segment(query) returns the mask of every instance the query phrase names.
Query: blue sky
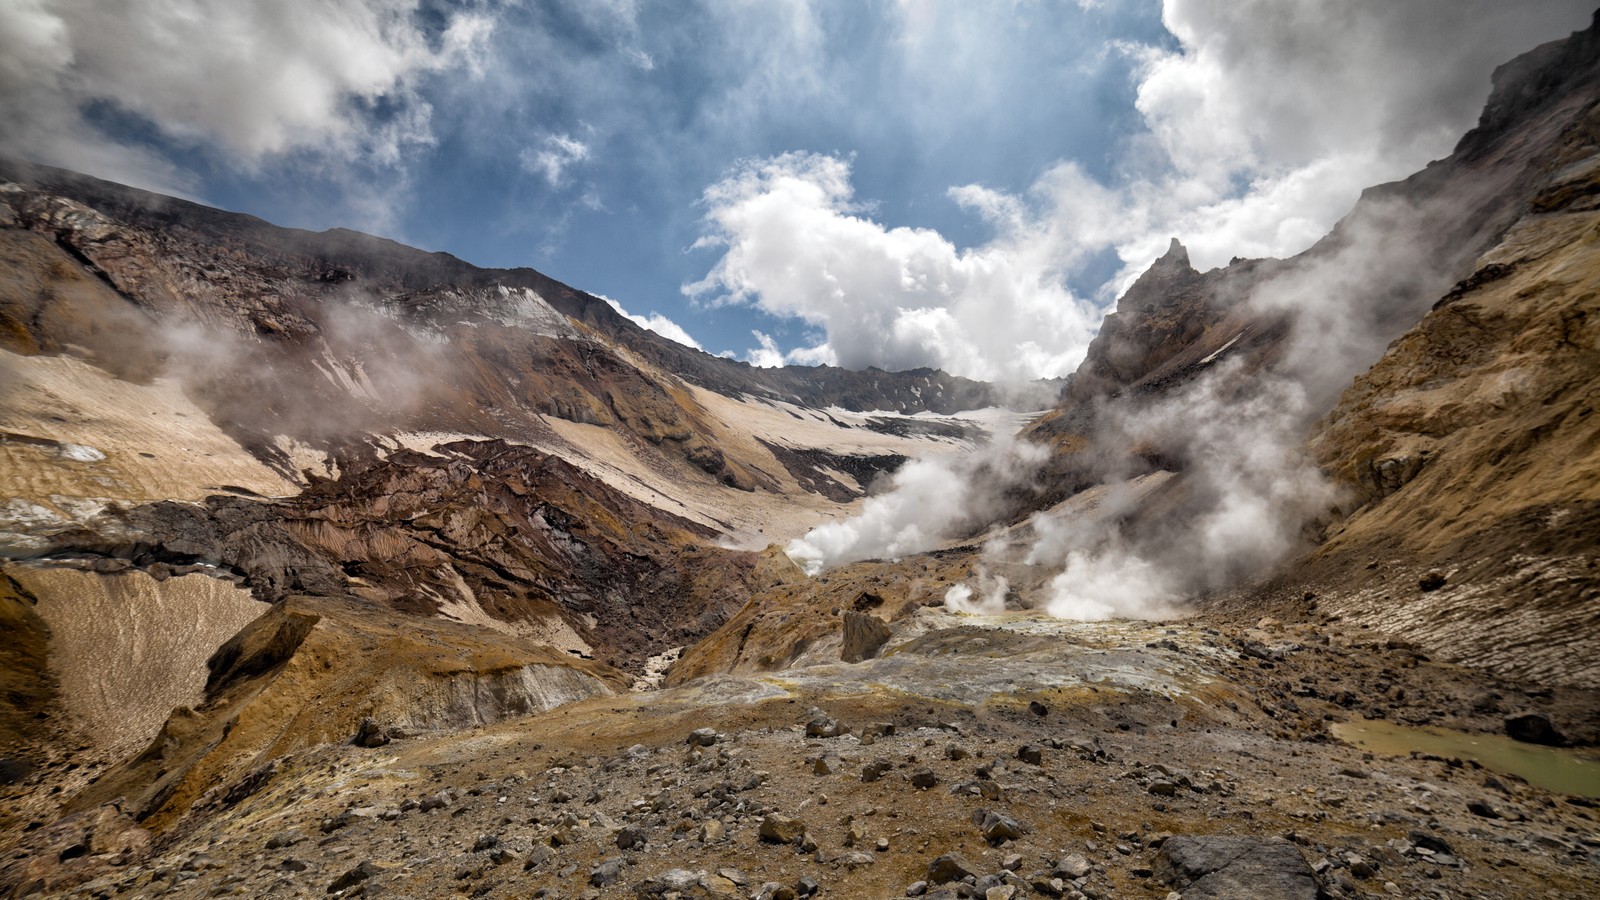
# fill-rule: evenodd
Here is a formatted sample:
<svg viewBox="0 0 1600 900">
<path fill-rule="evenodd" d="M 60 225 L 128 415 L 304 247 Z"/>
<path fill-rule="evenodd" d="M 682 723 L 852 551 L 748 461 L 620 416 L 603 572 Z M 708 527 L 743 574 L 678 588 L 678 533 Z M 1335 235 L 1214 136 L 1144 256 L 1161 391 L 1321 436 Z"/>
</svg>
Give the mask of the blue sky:
<svg viewBox="0 0 1600 900">
<path fill-rule="evenodd" d="M 1586 25 L 1592 0 L 1509 4 L 1484 0 L 1060 0 L 979 3 L 956 0 L 529 0 L 165 0 L 112 5 L 83 0 L 16 0 L 0 9 L 0 111 L 9 123 L 0 151 L 174 192 L 299 228 L 356 227 L 488 266 L 526 266 L 676 324 L 706 349 L 769 364 L 825 361 L 896 368 L 927 364 L 993 380 L 1064 374 L 1074 366 L 1114 293 L 1178 235 L 1201 266 L 1302 250 L 1347 210 L 1362 186 L 1403 176 L 1444 153 L 1477 117 L 1494 67 L 1518 52 Z"/>
</svg>

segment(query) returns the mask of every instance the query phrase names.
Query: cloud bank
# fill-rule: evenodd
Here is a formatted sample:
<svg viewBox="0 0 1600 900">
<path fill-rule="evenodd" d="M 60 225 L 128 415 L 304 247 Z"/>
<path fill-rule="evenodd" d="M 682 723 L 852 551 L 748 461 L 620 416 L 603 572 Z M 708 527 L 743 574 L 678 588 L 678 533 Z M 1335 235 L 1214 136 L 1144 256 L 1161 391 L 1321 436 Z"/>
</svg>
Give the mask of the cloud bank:
<svg viewBox="0 0 1600 900">
<path fill-rule="evenodd" d="M 159 147 L 119 138 L 106 122 L 131 119 L 148 127 L 172 152 L 194 149 L 221 154 L 233 165 L 251 166 L 297 153 L 320 166 L 355 161 L 382 166 L 397 165 L 410 147 L 431 142 L 431 108 L 422 90 L 424 78 L 448 72 L 468 76 L 477 71 L 494 21 L 485 13 L 461 11 L 424 27 L 421 0 L 173 0 L 130 7 L 87 0 L 19 0 L 0 5 L 0 115 L 7 121 L 0 150 L 156 189 L 183 190 L 193 182 Z"/>
</svg>

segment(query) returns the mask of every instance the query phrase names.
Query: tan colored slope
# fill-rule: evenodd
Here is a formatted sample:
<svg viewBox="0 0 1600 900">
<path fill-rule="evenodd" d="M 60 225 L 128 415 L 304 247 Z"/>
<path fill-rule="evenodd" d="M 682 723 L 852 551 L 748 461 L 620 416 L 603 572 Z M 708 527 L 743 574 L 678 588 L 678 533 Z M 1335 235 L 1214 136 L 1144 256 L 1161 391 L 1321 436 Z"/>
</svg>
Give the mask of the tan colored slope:
<svg viewBox="0 0 1600 900">
<path fill-rule="evenodd" d="M 1600 685 L 1600 488 L 1600 211 L 1577 211 L 1528 217 L 1483 259 L 1478 273 L 1449 296 L 1348 391 L 1311 445 L 1321 463 L 1349 488 L 1358 506 L 1307 567 L 1310 577 L 1325 580 L 1324 608 L 1405 636 L 1444 656 L 1539 679 Z"/>
<path fill-rule="evenodd" d="M 459 730 L 545 710 L 573 700 L 626 690 L 628 678 L 611 668 L 564 654 L 534 642 L 470 626 L 436 620 L 429 622 L 346 601 L 293 597 L 275 605 L 220 648 L 211 659 L 204 703 L 175 711 L 144 750 L 107 774 L 73 800 L 73 808 L 86 808 L 124 796 L 129 812 L 157 830 L 179 821 L 197 802 L 210 811 L 229 804 L 226 795 L 256 768 L 282 756 L 318 744 L 351 740 L 363 718 L 373 716 L 387 728 Z"/>
<path fill-rule="evenodd" d="M 206 661 L 217 648 L 267 609 L 267 605 L 251 599 L 248 591 L 204 575 L 187 575 L 159 581 L 139 571 L 107 575 L 69 569 L 37 569 L 13 566 L 6 573 L 39 599 L 36 611 L 50 629 L 49 666 L 60 687 L 61 702 L 79 729 L 108 754 L 121 755 L 139 749 L 153 737 L 174 708 L 201 702 L 207 674 Z"/>
<path fill-rule="evenodd" d="M 18 531 L 29 525 L 48 525 L 83 519 L 110 502 L 146 502 L 163 499 L 195 500 L 231 486 L 269 496 L 294 494 L 298 488 L 268 468 L 215 425 L 174 380 L 162 378 L 144 385 L 122 380 L 89 363 L 65 357 L 21 356 L 0 349 L 0 467 L 0 533 Z M 88 449 L 63 448 L 64 443 Z"/>
</svg>

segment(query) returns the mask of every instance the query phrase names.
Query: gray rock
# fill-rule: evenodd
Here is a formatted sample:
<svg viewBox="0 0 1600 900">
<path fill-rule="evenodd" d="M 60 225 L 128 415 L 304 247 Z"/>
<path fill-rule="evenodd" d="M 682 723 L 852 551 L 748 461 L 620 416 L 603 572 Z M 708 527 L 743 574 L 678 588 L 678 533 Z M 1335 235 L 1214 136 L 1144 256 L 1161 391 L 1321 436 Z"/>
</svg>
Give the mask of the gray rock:
<svg viewBox="0 0 1600 900">
<path fill-rule="evenodd" d="M 1506 733 L 1515 740 L 1549 746 L 1564 746 L 1567 742 L 1565 736 L 1544 716 L 1536 714 L 1525 714 L 1509 717 L 1505 721 Z"/>
<path fill-rule="evenodd" d="M 626 826 L 619 830 L 615 838 L 615 843 L 618 848 L 624 850 L 630 850 L 643 847 L 647 842 L 647 838 L 643 829 L 636 826 Z"/>
<path fill-rule="evenodd" d="M 1266 839 L 1244 836 L 1175 836 L 1163 842 L 1154 867 L 1154 873 L 1181 890 L 1185 900 L 1219 900 L 1247 897 L 1257 900 L 1316 900 L 1320 889 L 1317 880 L 1298 848 L 1279 838 Z"/>
<path fill-rule="evenodd" d="M 831 738 L 840 736 L 849 732 L 849 728 L 826 714 L 817 711 L 807 723 L 805 733 L 807 737 Z"/>
<path fill-rule="evenodd" d="M 620 859 L 612 858 L 601 863 L 590 872 L 589 883 L 592 887 L 601 888 L 607 887 L 617 882 L 621 876 L 622 863 Z"/>
<path fill-rule="evenodd" d="M 329 885 L 327 893 L 335 893 L 347 889 L 381 874 L 386 870 L 369 860 L 363 862 L 346 872 Z"/>
<path fill-rule="evenodd" d="M 1454 850 L 1448 842 L 1433 834 L 1417 830 L 1413 830 L 1408 833 L 1407 839 L 1416 847 L 1423 848 L 1436 853 L 1454 854 Z"/>
<path fill-rule="evenodd" d="M 843 614 L 843 639 L 840 654 L 841 661 L 854 663 L 875 657 L 879 651 L 892 635 L 891 628 L 880 619 L 870 614 L 847 610 Z"/>
<path fill-rule="evenodd" d="M 1016 820 L 998 812 L 981 810 L 974 813 L 973 819 L 984 839 L 992 846 L 996 846 L 1019 839 L 1024 833 L 1024 827 Z"/>
<path fill-rule="evenodd" d="M 529 851 L 524 861 L 523 867 L 524 871 L 531 871 L 539 868 L 549 862 L 553 857 L 551 850 L 542 846 L 536 846 Z"/>
<path fill-rule="evenodd" d="M 944 884 L 961 880 L 969 876 L 977 877 L 979 869 L 959 854 L 947 854 L 937 858 L 929 865 L 928 882 L 934 885 Z"/>
<path fill-rule="evenodd" d="M 709 728 L 700 728 L 691 732 L 685 742 L 691 746 L 704 747 L 713 746 L 718 743 L 721 737 L 715 729 Z"/>
<path fill-rule="evenodd" d="M 1068 880 L 1073 880 L 1088 875 L 1092 868 L 1091 864 L 1083 855 L 1072 854 L 1058 860 L 1052 874 L 1057 877 Z"/>
<path fill-rule="evenodd" d="M 375 718 L 369 716 L 362 719 L 351 742 L 359 747 L 374 748 L 386 745 L 391 740 L 387 731 Z"/>
<path fill-rule="evenodd" d="M 1019 760 L 1032 765 L 1042 765 L 1043 759 L 1042 749 L 1036 746 L 1030 745 L 1023 745 L 1018 750 L 1016 755 Z"/>
<path fill-rule="evenodd" d="M 866 783 L 874 782 L 878 780 L 885 774 L 893 768 L 892 764 L 886 761 L 879 760 L 867 763 L 863 768 L 861 780 Z"/>
<path fill-rule="evenodd" d="M 910 778 L 910 783 L 915 787 L 919 789 L 925 790 L 936 786 L 939 782 L 937 775 L 929 769 L 920 769 L 912 774 Z"/>
</svg>

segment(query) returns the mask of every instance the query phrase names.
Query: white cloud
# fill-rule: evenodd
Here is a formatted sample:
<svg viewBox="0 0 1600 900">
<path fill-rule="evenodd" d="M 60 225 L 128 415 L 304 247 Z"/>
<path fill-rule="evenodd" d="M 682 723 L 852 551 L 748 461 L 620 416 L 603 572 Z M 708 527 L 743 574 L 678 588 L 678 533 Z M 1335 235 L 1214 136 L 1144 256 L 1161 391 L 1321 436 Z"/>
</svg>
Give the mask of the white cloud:
<svg viewBox="0 0 1600 900">
<path fill-rule="evenodd" d="M 747 349 L 742 356 L 728 350 L 719 355 L 739 359 L 759 368 L 777 368 L 789 365 L 811 366 L 824 365 L 837 365 L 838 361 L 829 345 L 824 341 L 811 346 L 803 346 L 787 351 L 781 349 L 774 337 L 758 329 L 753 329 L 751 333 L 757 342 L 757 346 Z"/>
<path fill-rule="evenodd" d="M 784 354 L 778 346 L 774 338 L 759 330 L 753 330 L 752 333 L 759 345 L 747 351 L 742 359 L 753 366 L 761 368 L 776 368 L 785 366 L 787 361 Z"/>
<path fill-rule="evenodd" d="M 1132 222 L 1147 226 L 1117 241 L 1124 260 L 1142 267 L 1175 233 L 1188 243 L 1192 260 L 1201 268 L 1224 264 L 1232 256 L 1288 256 L 1308 247 L 1348 210 L 1364 187 L 1404 177 L 1446 154 L 1482 109 L 1492 69 L 1538 43 L 1585 25 L 1592 3 L 1563 0 L 1509 4 L 1494 0 L 1326 0 L 1286 4 L 1275 0 L 1166 0 L 1162 20 L 1181 45 L 1173 51 L 1145 50 L 1136 103 L 1157 150 L 1154 171 L 1134 172 L 1122 192 Z"/>
<path fill-rule="evenodd" d="M 683 345 L 699 350 L 704 349 L 688 332 L 672 320 L 661 314 L 654 312 L 647 316 L 630 313 L 616 300 L 600 295 L 601 299 L 609 305 L 620 315 L 637 325 Z"/>
<path fill-rule="evenodd" d="M 1033 258 L 1031 246 L 1001 241 L 962 251 L 932 229 L 886 228 L 867 217 L 853 199 L 849 162 L 830 156 L 792 153 L 743 163 L 704 193 L 708 233 L 696 246 L 722 247 L 723 255 L 705 279 L 684 287 L 688 295 L 717 303 L 753 303 L 770 314 L 800 318 L 824 331 L 827 344 L 801 351 L 812 359 L 832 358 L 845 367 L 876 365 L 897 370 L 928 366 L 987 380 L 1021 380 L 1067 373 L 1079 363 L 1100 311 L 1070 295 L 1055 276 L 1056 269 Z M 760 357 L 770 361 L 782 357 L 773 345 Z"/>
<path fill-rule="evenodd" d="M 572 166 L 590 158 L 591 150 L 588 145 L 566 134 L 548 135 L 538 149 L 530 148 L 523 151 L 520 158 L 522 165 L 527 170 L 543 176 L 552 188 L 558 188 L 564 183 L 567 170 Z M 598 204 L 598 195 L 593 195 L 594 202 Z"/>
<path fill-rule="evenodd" d="M 1119 168 L 1110 178 L 1091 178 L 1077 162 L 1061 159 L 1019 194 L 980 185 L 953 186 L 948 196 L 995 228 L 992 241 L 961 249 L 935 231 L 881 224 L 853 194 L 850 163 L 838 157 L 793 153 L 743 163 L 705 191 L 706 232 L 698 245 L 723 251 L 710 273 L 684 290 L 703 301 L 753 303 L 772 315 L 797 317 L 825 331 L 827 348 L 843 366 L 936 367 L 978 378 L 998 380 L 1067 374 L 1074 368 L 1106 305 L 1177 236 L 1200 269 L 1226 264 L 1232 257 L 1292 256 L 1322 237 L 1368 186 L 1406 176 L 1449 150 L 1476 119 L 1495 67 L 1537 43 L 1586 24 L 1589 0 L 1544 0 L 1516 5 L 1493 0 L 1307 0 L 1166 0 L 1163 21 L 1179 42 L 1175 48 L 1120 45 L 1137 64 L 1137 109 L 1147 129 L 1125 140 Z M 901 3 L 897 51 L 914 70 L 928 69 L 931 98 L 961 96 L 982 104 L 1010 103 L 966 55 L 991 45 L 981 21 L 969 43 L 950 43 L 933 3 Z M 1124 266 L 1087 304 L 1066 289 L 1066 273 L 1108 248 Z M 918 120 L 939 116 L 938 100 L 906 100 Z M 809 77 L 804 69 L 786 76 L 789 91 Z M 973 75 L 958 87 L 947 83 L 953 72 Z M 775 347 L 763 357 L 788 356 Z"/>
<path fill-rule="evenodd" d="M 419 0 L 176 0 L 128 7 L 89 0 L 17 0 L 0 5 L 0 114 L 7 122 L 0 150 L 156 187 L 183 181 L 162 159 L 104 135 L 84 115 L 98 103 L 149 121 L 168 139 L 182 144 L 219 149 L 244 166 L 293 152 L 308 151 L 335 160 L 395 165 L 409 147 L 431 142 L 430 109 L 418 90 L 421 78 L 446 70 L 482 71 L 482 51 L 493 23 L 484 14 L 458 13 L 431 38 L 416 22 Z"/>
</svg>

